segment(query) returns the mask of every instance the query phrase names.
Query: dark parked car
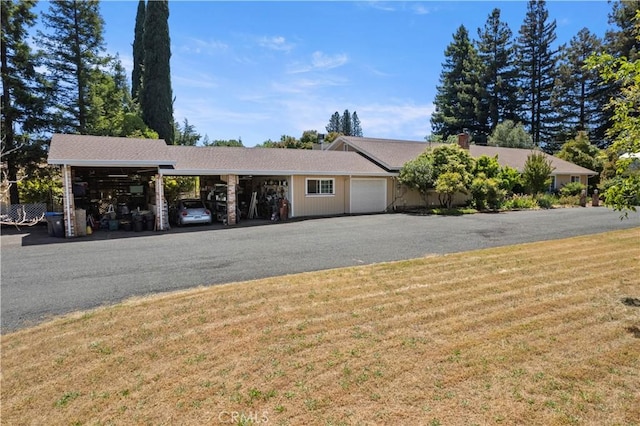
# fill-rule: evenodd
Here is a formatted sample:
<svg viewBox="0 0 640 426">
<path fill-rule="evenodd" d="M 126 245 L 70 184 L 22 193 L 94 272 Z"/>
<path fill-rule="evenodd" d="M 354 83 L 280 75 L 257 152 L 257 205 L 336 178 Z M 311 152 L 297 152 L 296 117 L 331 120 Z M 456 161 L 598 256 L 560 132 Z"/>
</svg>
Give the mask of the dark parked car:
<svg viewBox="0 0 640 426">
<path fill-rule="evenodd" d="M 212 224 L 212 215 L 209 209 L 207 209 L 203 201 L 198 199 L 184 199 L 178 201 L 175 218 L 176 224 L 179 226 L 190 224 Z"/>
</svg>

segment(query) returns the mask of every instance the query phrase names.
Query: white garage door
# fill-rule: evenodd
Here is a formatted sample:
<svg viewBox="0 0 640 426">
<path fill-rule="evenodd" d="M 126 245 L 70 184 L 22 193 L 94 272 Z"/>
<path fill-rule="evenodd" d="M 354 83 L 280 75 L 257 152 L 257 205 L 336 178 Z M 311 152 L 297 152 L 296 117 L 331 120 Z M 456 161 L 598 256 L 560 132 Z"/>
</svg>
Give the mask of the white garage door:
<svg viewBox="0 0 640 426">
<path fill-rule="evenodd" d="M 386 196 L 387 190 L 387 183 L 386 179 L 351 179 L 351 185 L 350 189 L 351 197 L 351 213 L 368 213 L 381 212 L 385 211 L 387 204 Z"/>
</svg>

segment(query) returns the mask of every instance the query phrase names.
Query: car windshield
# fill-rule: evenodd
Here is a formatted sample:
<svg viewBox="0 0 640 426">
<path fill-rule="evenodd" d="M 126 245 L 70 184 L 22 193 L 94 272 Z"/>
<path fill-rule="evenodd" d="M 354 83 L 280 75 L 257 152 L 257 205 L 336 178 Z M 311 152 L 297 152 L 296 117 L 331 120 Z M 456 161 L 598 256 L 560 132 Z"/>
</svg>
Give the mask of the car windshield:
<svg viewBox="0 0 640 426">
<path fill-rule="evenodd" d="M 182 204 L 184 209 L 200 209 L 204 208 L 202 202 L 198 201 L 183 201 Z"/>
</svg>

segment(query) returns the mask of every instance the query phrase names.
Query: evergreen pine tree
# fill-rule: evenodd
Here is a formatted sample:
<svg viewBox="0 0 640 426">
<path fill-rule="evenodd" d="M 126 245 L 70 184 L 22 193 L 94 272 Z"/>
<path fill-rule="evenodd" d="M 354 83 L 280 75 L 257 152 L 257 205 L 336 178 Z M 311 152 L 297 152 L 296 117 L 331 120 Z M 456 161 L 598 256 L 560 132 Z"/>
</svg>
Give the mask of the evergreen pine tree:
<svg viewBox="0 0 640 426">
<path fill-rule="evenodd" d="M 91 104 L 90 95 L 92 80 L 96 75 L 93 71 L 106 65 L 111 59 L 104 55 L 103 20 L 99 12 L 99 2 L 95 0 L 82 1 L 64 0 L 52 1 L 49 10 L 43 14 L 44 26 L 52 31 L 46 34 L 38 31 L 38 41 L 45 53 L 45 64 L 55 91 L 53 129 L 58 132 L 86 134 L 90 126 L 89 119 Z"/>
<path fill-rule="evenodd" d="M 548 22 L 548 13 L 545 0 L 529 0 L 526 16 L 523 24 L 520 29 L 516 46 L 518 60 L 520 64 L 520 74 L 523 111 L 525 124 L 530 128 L 534 144 L 541 146 L 546 150 L 552 150 L 552 137 L 557 131 L 557 119 L 554 115 L 551 103 L 551 95 L 554 85 L 556 66 L 556 53 L 551 47 L 556 38 L 556 21 Z"/>
<path fill-rule="evenodd" d="M 602 82 L 596 70 L 585 68 L 586 60 L 595 52 L 601 51 L 602 44 L 599 38 L 590 32 L 587 28 L 583 28 L 577 35 L 572 38 L 568 46 L 562 48 L 555 87 L 552 102 L 555 110 L 559 113 L 563 130 L 557 140 L 569 140 L 581 131 L 588 131 L 590 138 L 595 141 L 602 141 L 606 127 L 606 121 L 603 116 L 607 100 L 603 93 Z"/>
<path fill-rule="evenodd" d="M 148 2 L 145 18 L 143 41 L 144 51 L 144 62 L 143 78 L 140 102 L 144 121 L 149 127 L 157 132 L 160 138 L 165 140 L 166 144 L 173 144 L 174 138 L 173 101 L 170 73 L 170 42 L 168 22 L 169 14 L 168 0 L 156 0 Z"/>
<path fill-rule="evenodd" d="M 480 92 L 480 63 L 478 59 L 477 52 L 469 38 L 468 32 L 464 26 L 460 26 L 454 35 L 453 40 L 445 50 L 445 60 L 434 102 L 436 110 L 430 119 L 433 133 L 441 135 L 443 139 L 462 132 L 466 129 L 470 130 L 475 137 L 484 131 L 485 127 L 478 118 Z M 487 136 L 480 134 L 481 138 Z"/>
<path fill-rule="evenodd" d="M 483 29 L 478 29 L 478 35 L 479 39 L 477 43 L 478 55 L 483 65 L 483 71 L 480 78 L 481 86 L 484 90 L 484 95 L 481 101 L 481 109 L 486 111 L 487 126 L 485 132 L 490 134 L 500 122 L 507 120 L 519 121 L 517 113 L 517 73 L 513 64 L 513 56 L 514 52 L 512 32 L 507 23 L 500 21 L 500 9 L 495 8 L 489 16 Z"/>
<path fill-rule="evenodd" d="M 359 118 L 358 118 L 356 110 L 352 115 L 352 135 L 357 137 L 361 137 L 364 135 L 363 134 Z"/>
<path fill-rule="evenodd" d="M 2 162 L 6 163 L 6 178 L 11 184 L 9 191 L 10 204 L 20 204 L 18 189 L 16 182 L 19 169 L 31 163 L 39 163 L 45 154 L 41 144 L 30 136 L 45 127 L 45 107 L 46 91 L 42 76 L 37 72 L 38 58 L 31 50 L 27 41 L 27 30 L 35 24 L 36 15 L 30 10 L 35 6 L 35 0 L 3 0 L 0 4 L 0 19 L 1 41 L 0 49 L 2 90 L 0 132 L 2 139 Z"/>
<path fill-rule="evenodd" d="M 341 119 L 340 114 L 336 111 L 331 117 L 329 122 L 325 127 L 326 131 L 329 133 L 337 133 L 341 132 L 340 119 Z"/>
<path fill-rule="evenodd" d="M 133 51 L 133 66 L 132 75 L 131 96 L 133 99 L 137 99 L 139 95 L 142 78 L 144 63 L 144 49 L 143 42 L 145 15 L 146 9 L 145 0 L 139 0 L 136 17 L 134 34 Z"/>
<path fill-rule="evenodd" d="M 340 131 L 343 135 L 348 136 L 352 136 L 352 120 L 351 115 L 348 109 L 345 109 L 341 118 L 340 123 L 341 130 Z"/>
</svg>

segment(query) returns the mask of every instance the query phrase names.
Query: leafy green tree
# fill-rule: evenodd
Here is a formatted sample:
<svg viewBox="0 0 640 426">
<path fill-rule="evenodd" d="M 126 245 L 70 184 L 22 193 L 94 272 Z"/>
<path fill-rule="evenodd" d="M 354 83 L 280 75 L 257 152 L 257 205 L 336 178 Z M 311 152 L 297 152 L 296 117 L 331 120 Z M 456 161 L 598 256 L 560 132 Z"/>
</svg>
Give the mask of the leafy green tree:
<svg viewBox="0 0 640 426">
<path fill-rule="evenodd" d="M 182 128 L 177 121 L 174 125 L 175 130 L 174 143 L 176 145 L 192 146 L 196 146 L 201 138 L 201 135 L 196 132 L 195 126 L 189 124 L 188 120 L 189 119 L 185 118 Z"/>
<path fill-rule="evenodd" d="M 140 103 L 145 123 L 170 145 L 174 144 L 173 96 L 172 92 L 170 70 L 170 41 L 168 21 L 169 15 L 168 0 L 156 0 L 148 2 L 146 10 L 143 37 L 144 57 L 144 65 Z"/>
<path fill-rule="evenodd" d="M 548 188 L 551 182 L 551 174 L 554 170 L 549 159 L 541 152 L 534 152 L 527 157 L 522 174 L 522 182 L 529 194 L 536 195 L 545 192 Z"/>
<path fill-rule="evenodd" d="M 305 131 L 304 131 L 300 139 L 300 143 L 304 146 L 309 146 L 313 147 L 313 145 L 318 143 L 318 132 L 315 130 L 307 130 Z"/>
<path fill-rule="evenodd" d="M 17 184 L 19 170 L 27 166 L 35 166 L 41 162 L 45 154 L 43 140 L 32 137 L 46 127 L 45 109 L 47 94 L 47 87 L 42 75 L 38 72 L 39 58 L 30 48 L 27 37 L 28 29 L 35 24 L 36 15 L 31 11 L 37 2 L 30 0 L 3 0 L 0 4 L 0 20 L 1 42 L 0 48 L 2 89 L 0 130 L 2 162 L 6 164 L 6 177 L 9 190 L 9 200 L 11 204 L 20 204 L 20 195 Z"/>
<path fill-rule="evenodd" d="M 498 161 L 498 156 L 490 157 L 486 155 L 483 155 L 475 159 L 473 173 L 476 177 L 477 176 L 482 173 L 485 177 L 490 178 L 496 178 L 500 176 L 501 167 Z"/>
<path fill-rule="evenodd" d="M 455 194 L 459 192 L 467 194 L 473 178 L 473 172 L 475 165 L 475 160 L 472 158 L 467 150 L 461 148 L 457 145 L 442 145 L 433 149 L 431 153 L 433 157 L 433 163 L 435 182 L 435 188 L 439 195 L 440 204 L 444 207 L 450 208 Z"/>
<path fill-rule="evenodd" d="M 520 65 L 519 73 L 523 97 L 522 101 L 525 123 L 529 128 L 535 145 L 543 147 L 550 142 L 553 136 L 558 131 L 551 102 L 551 94 L 554 86 L 556 63 L 556 51 L 552 48 L 556 38 L 556 21 L 548 22 L 548 13 L 545 0 L 529 0 L 524 22 L 520 29 L 516 45 L 517 58 Z"/>
<path fill-rule="evenodd" d="M 125 137 L 140 138 L 155 139 L 159 138 L 158 134 L 147 126 L 142 119 L 138 110 L 130 112 L 125 112 L 122 118 L 122 123 L 119 132 L 116 136 Z"/>
<path fill-rule="evenodd" d="M 513 35 L 507 23 L 500 21 L 500 9 L 495 8 L 489 16 L 483 29 L 478 29 L 478 35 L 479 39 L 476 43 L 479 59 L 484 66 L 481 70 L 480 81 L 484 89 L 480 102 L 482 110 L 486 111 L 487 116 L 487 127 L 485 131 L 489 135 L 501 121 L 508 120 L 519 121 L 517 114 L 518 109 L 517 100 L 517 72 L 512 60 L 514 54 Z"/>
<path fill-rule="evenodd" d="M 206 137 L 205 135 L 205 139 L 203 142 L 203 146 L 222 147 L 222 146 L 229 147 L 242 147 L 244 146 L 240 137 L 238 140 L 233 139 L 229 140 L 216 140 L 209 142 Z"/>
<path fill-rule="evenodd" d="M 590 186 L 595 186 L 599 181 L 599 173 L 603 171 L 604 162 L 606 158 L 602 151 L 596 145 L 591 144 L 587 133 L 583 131 L 577 133 L 575 138 L 566 142 L 555 156 L 575 164 L 597 172 L 598 175 L 590 178 L 589 181 Z"/>
<path fill-rule="evenodd" d="M 507 166 L 503 166 L 500 171 L 498 179 L 499 181 L 500 188 L 506 191 L 506 196 L 517 192 L 518 193 L 522 192 L 522 177 L 518 170 L 514 168 Z"/>
<path fill-rule="evenodd" d="M 135 22 L 133 48 L 133 67 L 132 74 L 131 97 L 134 99 L 138 99 L 140 88 L 142 82 L 144 62 L 144 47 L 143 43 L 144 35 L 144 27 L 146 8 L 145 0 L 139 0 Z"/>
<path fill-rule="evenodd" d="M 301 142 L 301 141 L 292 136 L 286 135 L 282 135 L 280 141 L 275 142 L 270 140 L 265 141 L 265 142 L 257 147 L 270 148 L 298 149 L 313 149 L 313 142 L 309 141 L 305 142 Z"/>
<path fill-rule="evenodd" d="M 608 135 L 614 140 L 610 150 L 615 152 L 619 157 L 615 163 L 616 167 L 615 175 L 608 183 L 604 193 L 605 203 L 620 211 L 635 210 L 640 197 L 640 172 L 634 164 L 633 154 L 640 153 L 640 116 L 637 109 L 640 104 L 640 58 L 631 61 L 625 57 L 617 57 L 608 53 L 593 56 L 587 62 L 589 67 L 597 69 L 604 81 L 608 83 L 615 82 L 620 85 L 620 91 L 616 97 L 612 97 L 608 106 L 612 112 L 612 126 L 608 131 Z M 640 41 L 640 9 L 634 16 L 633 20 L 636 40 Z"/>
<path fill-rule="evenodd" d="M 506 120 L 499 124 L 498 124 L 488 139 L 488 145 L 493 146 L 530 149 L 534 147 L 531 135 L 527 132 L 521 123 L 517 123 L 517 124 L 510 120 Z"/>
<path fill-rule="evenodd" d="M 104 69 L 91 69 L 91 83 L 88 88 L 88 98 L 90 107 L 88 109 L 86 133 L 94 135 L 116 136 L 121 135 L 124 122 L 124 117 L 126 113 L 133 110 L 133 105 L 129 93 L 126 74 L 117 56 L 111 60 Z"/>
<path fill-rule="evenodd" d="M 482 134 L 486 124 L 479 121 L 479 109 L 481 64 L 478 58 L 478 53 L 469 38 L 468 32 L 464 26 L 460 26 L 454 35 L 453 40 L 447 47 L 445 51 L 445 58 L 434 102 L 436 109 L 431 118 L 431 125 L 434 133 L 439 134 L 445 139 L 452 135 L 456 135 L 468 129 L 475 138 L 479 136 L 479 140 L 487 136 Z"/>
<path fill-rule="evenodd" d="M 584 27 L 576 36 L 572 38 L 568 46 L 563 46 L 560 51 L 560 60 L 558 68 L 558 73 L 552 98 L 552 103 L 556 112 L 560 115 L 559 119 L 562 127 L 560 136 L 555 139 L 562 139 L 562 135 L 573 136 L 578 132 L 588 131 L 595 140 L 603 141 L 607 122 L 604 115 L 606 100 L 606 89 L 596 71 L 585 67 L 587 58 L 595 52 L 602 52 L 602 43 L 598 37 Z"/>
<path fill-rule="evenodd" d="M 432 190 L 435 186 L 435 180 L 433 162 L 433 158 L 430 152 L 428 151 L 421 154 L 416 158 L 405 163 L 402 167 L 399 172 L 398 180 L 400 183 L 416 190 L 421 194 L 425 202 L 425 207 L 428 207 L 428 202 L 427 198 L 429 190 Z"/>
</svg>

